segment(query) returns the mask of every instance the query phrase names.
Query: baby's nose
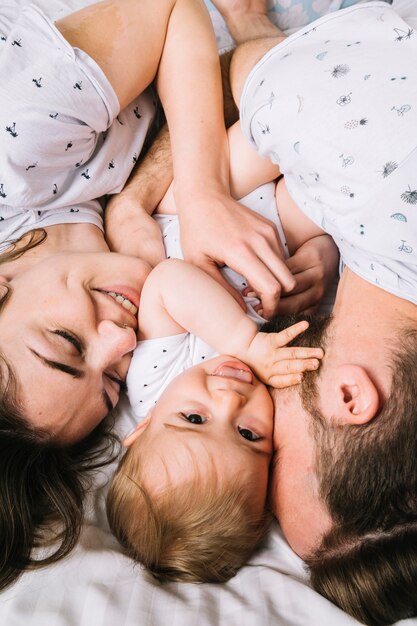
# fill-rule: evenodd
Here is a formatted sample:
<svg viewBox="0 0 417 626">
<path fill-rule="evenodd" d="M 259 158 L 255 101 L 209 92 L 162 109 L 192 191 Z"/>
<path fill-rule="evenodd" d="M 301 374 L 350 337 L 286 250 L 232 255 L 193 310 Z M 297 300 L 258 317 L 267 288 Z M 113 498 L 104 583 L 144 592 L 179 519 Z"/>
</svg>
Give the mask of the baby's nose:
<svg viewBox="0 0 417 626">
<path fill-rule="evenodd" d="M 230 419 L 236 416 L 236 415 L 243 407 L 247 401 L 245 396 L 237 391 L 232 389 L 222 389 L 217 391 L 216 396 L 216 400 L 218 404 L 218 415 L 226 419 Z"/>
</svg>

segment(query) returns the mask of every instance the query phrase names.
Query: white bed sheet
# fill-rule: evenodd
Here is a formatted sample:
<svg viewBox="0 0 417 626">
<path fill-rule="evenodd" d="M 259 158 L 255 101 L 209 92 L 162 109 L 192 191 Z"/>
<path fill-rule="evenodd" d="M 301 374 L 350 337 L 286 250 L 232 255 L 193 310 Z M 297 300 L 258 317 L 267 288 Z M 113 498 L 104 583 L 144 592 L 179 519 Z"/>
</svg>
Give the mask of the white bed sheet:
<svg viewBox="0 0 417 626">
<path fill-rule="evenodd" d="M 280 626 L 352 626 L 358 623 L 331 604 L 311 589 L 301 561 L 291 550 L 275 524 L 264 548 L 228 584 L 214 585 L 169 584 L 161 586 L 123 555 L 117 543 L 108 530 L 104 510 L 105 484 L 113 468 L 109 468 L 96 479 L 96 488 L 89 498 L 87 520 L 78 546 L 69 557 L 55 565 L 35 572 L 28 572 L 14 585 L 0 594 L 0 626 L 167 626 Z M 37 4 L 55 18 L 92 2 L 85 0 L 38 0 Z M 133 424 L 126 402 L 119 408 L 118 429 L 126 433 Z M 417 23 L 417 0 L 393 0 L 399 9 L 404 8 L 404 17 L 413 12 Z M 1 0 L 2 4 L 21 6 L 27 4 L 27 0 Z M 401 623 L 417 625 L 417 618 Z"/>
</svg>

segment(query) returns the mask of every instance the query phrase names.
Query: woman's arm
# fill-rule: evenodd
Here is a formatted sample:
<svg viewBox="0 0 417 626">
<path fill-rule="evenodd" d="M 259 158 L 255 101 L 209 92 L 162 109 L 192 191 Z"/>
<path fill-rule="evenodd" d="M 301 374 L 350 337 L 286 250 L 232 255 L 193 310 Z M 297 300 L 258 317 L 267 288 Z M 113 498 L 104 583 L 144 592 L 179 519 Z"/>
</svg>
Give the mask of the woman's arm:
<svg viewBox="0 0 417 626">
<path fill-rule="evenodd" d="M 185 258 L 200 266 L 223 285 L 225 284 L 217 265 L 226 264 L 246 276 L 263 301 L 264 314 L 270 316 L 275 309 L 282 287 L 288 291 L 295 285 L 291 274 L 280 258 L 277 234 L 273 226 L 232 199 L 230 195 L 228 144 L 223 121 L 219 63 L 210 19 L 203 3 L 177 0 L 171 17 L 157 79 L 157 85 L 170 127 L 174 170 L 174 190 L 180 223 L 182 245 Z"/>
</svg>

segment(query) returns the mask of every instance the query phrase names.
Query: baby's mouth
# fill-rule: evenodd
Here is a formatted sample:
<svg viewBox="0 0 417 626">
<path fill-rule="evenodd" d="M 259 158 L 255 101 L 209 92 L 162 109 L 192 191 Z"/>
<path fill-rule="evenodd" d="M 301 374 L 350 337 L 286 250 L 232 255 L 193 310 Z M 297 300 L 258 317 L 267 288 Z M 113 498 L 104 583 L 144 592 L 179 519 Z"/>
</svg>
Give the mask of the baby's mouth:
<svg viewBox="0 0 417 626">
<path fill-rule="evenodd" d="M 220 364 L 215 370 L 212 375 L 226 378 L 252 384 L 254 376 L 250 368 L 246 365 L 241 362 L 237 361 L 228 361 Z"/>
</svg>

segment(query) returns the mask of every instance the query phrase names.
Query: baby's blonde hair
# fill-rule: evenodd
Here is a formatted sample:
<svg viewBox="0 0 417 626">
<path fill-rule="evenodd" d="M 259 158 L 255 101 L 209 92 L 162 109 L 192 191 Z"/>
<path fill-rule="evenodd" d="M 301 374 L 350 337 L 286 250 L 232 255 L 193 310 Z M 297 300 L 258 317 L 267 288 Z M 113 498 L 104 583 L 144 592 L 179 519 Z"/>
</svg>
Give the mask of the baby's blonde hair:
<svg viewBox="0 0 417 626">
<path fill-rule="evenodd" d="M 130 557 L 145 566 L 155 578 L 162 582 L 172 581 L 185 582 L 226 582 L 247 562 L 267 533 L 271 518 L 270 514 L 265 510 L 255 516 L 252 504 L 254 492 L 254 484 L 239 484 L 239 475 L 220 479 L 213 463 L 208 471 L 201 471 L 198 463 L 193 458 L 193 477 L 180 484 L 171 484 L 166 466 L 167 481 L 164 489 L 153 494 L 142 479 L 147 453 L 156 454 L 148 449 L 142 435 L 124 456 L 112 481 L 107 499 L 107 515 L 111 529 Z"/>
</svg>

